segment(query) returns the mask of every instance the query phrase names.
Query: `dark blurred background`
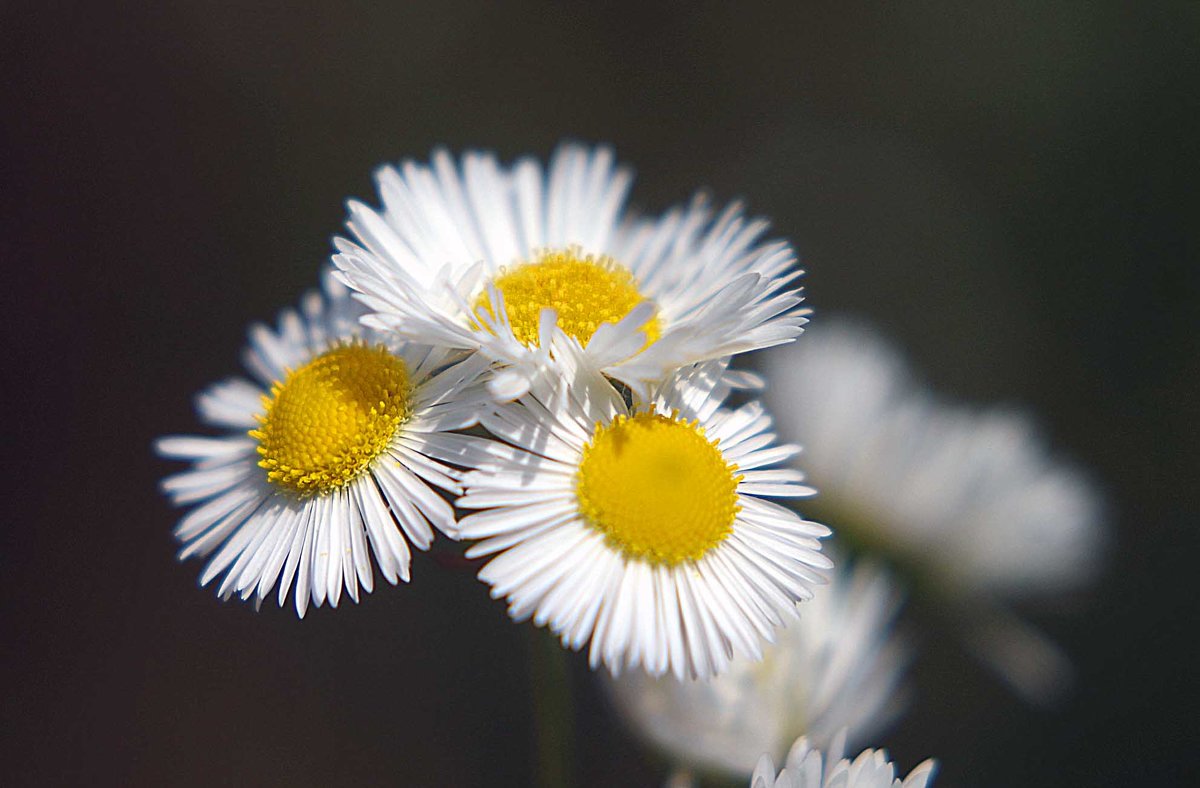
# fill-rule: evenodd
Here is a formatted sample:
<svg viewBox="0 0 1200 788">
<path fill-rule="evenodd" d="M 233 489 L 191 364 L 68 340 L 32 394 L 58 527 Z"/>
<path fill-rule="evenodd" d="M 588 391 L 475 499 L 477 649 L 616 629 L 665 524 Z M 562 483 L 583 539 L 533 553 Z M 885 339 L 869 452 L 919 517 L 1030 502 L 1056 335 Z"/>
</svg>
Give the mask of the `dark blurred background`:
<svg viewBox="0 0 1200 788">
<path fill-rule="evenodd" d="M 941 786 L 1183 784 L 1197 769 L 1196 597 L 1198 400 L 1200 4 L 1099 2 L 777 6 L 528 4 L 519 8 L 462 0 L 409 8 L 191 3 L 4 4 L 0 11 L 0 254 L 3 258 L 5 510 L 0 549 L 3 628 L 1 717 L 4 784 L 526 785 L 532 778 L 528 626 L 515 627 L 475 580 L 416 555 L 411 587 L 381 587 L 361 604 L 296 620 L 293 611 L 222 603 L 195 582 L 201 564 L 177 565 L 170 530 L 177 517 L 155 490 L 170 466 L 150 454 L 155 435 L 195 429 L 190 397 L 204 384 L 234 373 L 247 322 L 271 317 L 314 283 L 351 194 L 375 201 L 370 173 L 381 162 L 471 146 L 545 156 L 562 137 L 611 142 L 638 173 L 634 204 L 656 212 L 705 185 L 721 200 L 743 197 L 802 253 L 815 315 L 852 311 L 889 331 L 936 388 L 959 399 L 1020 405 L 1035 411 L 1056 449 L 1090 467 L 1108 494 L 1116 537 L 1109 570 L 1093 594 L 1067 609 L 1024 611 L 1074 656 L 1080 684 L 1059 709 L 1024 706 L 942 637 L 923 637 L 911 715 L 881 740 L 906 770 L 928 754 L 942 758 Z M 664 775 L 613 719 L 581 661 L 575 661 L 581 785 L 655 785 Z"/>
</svg>

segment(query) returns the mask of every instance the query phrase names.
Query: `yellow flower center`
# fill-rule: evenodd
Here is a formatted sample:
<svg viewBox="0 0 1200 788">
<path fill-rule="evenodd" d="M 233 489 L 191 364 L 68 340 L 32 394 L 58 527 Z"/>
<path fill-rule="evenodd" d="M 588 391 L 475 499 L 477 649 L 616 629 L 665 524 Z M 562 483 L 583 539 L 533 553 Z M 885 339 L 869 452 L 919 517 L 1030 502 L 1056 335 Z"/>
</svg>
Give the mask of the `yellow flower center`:
<svg viewBox="0 0 1200 788">
<path fill-rule="evenodd" d="M 670 566 L 701 557 L 730 534 L 739 507 L 736 489 L 741 478 L 734 465 L 727 463 L 715 442 L 709 441 L 698 424 L 653 413 L 642 413 L 631 417 L 621 416 L 605 427 L 598 424 L 591 441 L 585 446 L 576 479 L 576 493 L 581 514 L 627 556 Z"/>
<path fill-rule="evenodd" d="M 270 397 L 264 397 L 265 415 L 259 417 L 260 426 L 249 434 L 258 440 L 259 466 L 266 469 L 269 482 L 299 495 L 327 494 L 352 482 L 389 446 L 398 429 L 411 414 L 411 384 L 405 363 L 383 347 L 355 343 L 336 346 L 286 376 L 285 382 L 273 385 Z"/>
<path fill-rule="evenodd" d="M 638 283 L 630 271 L 607 257 L 582 256 L 578 249 L 545 253 L 534 262 L 520 264 L 510 269 L 502 269 L 492 281 L 501 295 L 516 339 L 529 347 L 536 347 L 539 341 L 538 330 L 540 313 L 544 307 L 556 310 L 559 327 L 582 344 L 586 344 L 600 325 L 606 322 L 615 323 L 646 299 L 638 290 Z M 476 314 L 495 315 L 487 290 L 475 299 L 473 307 Z M 647 346 L 660 336 L 659 319 L 654 316 L 641 327 L 647 338 Z"/>
</svg>

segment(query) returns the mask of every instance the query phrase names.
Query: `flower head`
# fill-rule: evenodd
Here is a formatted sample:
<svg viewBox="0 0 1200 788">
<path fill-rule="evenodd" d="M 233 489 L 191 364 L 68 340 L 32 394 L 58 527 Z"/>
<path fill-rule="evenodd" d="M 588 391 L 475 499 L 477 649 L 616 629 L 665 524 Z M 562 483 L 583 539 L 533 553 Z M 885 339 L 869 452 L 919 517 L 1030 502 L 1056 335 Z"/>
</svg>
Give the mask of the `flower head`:
<svg viewBox="0 0 1200 788">
<path fill-rule="evenodd" d="M 900 597 L 886 573 L 874 563 L 860 561 L 850 569 L 840 568 L 833 574 L 828 588 L 820 589 L 766 651 L 761 661 L 734 659 L 726 673 L 705 682 L 651 677 L 636 671 L 606 681 L 622 717 L 636 733 L 676 762 L 691 768 L 749 775 L 764 749 L 780 759 L 797 736 L 804 735 L 818 746 L 828 745 L 837 733 L 848 728 L 855 741 L 867 741 L 893 718 L 902 705 L 899 687 L 907 661 L 907 650 L 891 632 Z"/>
<path fill-rule="evenodd" d="M 935 773 L 936 763 L 932 760 L 926 760 L 913 769 L 903 780 L 895 775 L 896 770 L 884 750 L 865 750 L 852 760 L 841 758 L 845 748 L 844 735 L 838 735 L 825 755 L 810 746 L 808 740 L 802 737 L 795 742 L 787 757 L 785 768 L 776 776 L 774 763 L 769 755 L 764 754 L 755 769 L 750 782 L 750 788 L 925 788 Z"/>
<path fill-rule="evenodd" d="M 779 414 L 781 432 L 806 444 L 806 465 L 821 493 L 814 506 L 848 539 L 882 553 L 915 572 L 965 619 L 968 639 L 989 665 L 1031 699 L 1045 699 L 1059 691 L 1069 675 L 1069 663 L 1053 644 L 998 605 L 1000 600 L 1061 592 L 1080 586 L 1095 574 L 1102 553 L 1101 504 L 1096 490 L 1079 469 L 1051 457 L 1028 420 L 1010 412 L 982 412 L 945 404 L 912 380 L 900 356 L 877 335 L 860 326 L 832 322 L 809 332 L 803 343 L 768 355 L 764 371 L 773 383 L 765 395 Z"/>
<path fill-rule="evenodd" d="M 169 436 L 156 442 L 162 456 L 192 462 L 192 468 L 164 479 L 163 489 L 176 505 L 192 507 L 174 530 L 183 545 L 179 557 L 210 556 L 199 582 L 203 585 L 224 574 L 218 593 L 226 598 L 236 593 L 259 604 L 276 586 L 281 607 L 294 585 L 296 611 L 303 617 L 309 603 L 338 605 L 343 587 L 352 599 L 374 587 L 371 554 L 384 577 L 392 584 L 409 579 L 410 544 L 426 550 L 436 529 L 453 536 L 456 527 L 453 509 L 433 488 L 459 493 L 459 472 L 448 466 L 471 440 L 451 432 L 477 423 L 487 398 L 482 377 L 488 363 L 478 358 L 459 361 L 444 351 L 400 345 L 358 323 L 362 311 L 340 284 L 327 275 L 323 293 L 306 296 L 299 311 L 285 310 L 275 331 L 261 325 L 252 328 L 244 362 L 255 380 L 235 379 L 216 384 L 200 395 L 197 409 L 206 424 L 228 431 L 223 437 Z"/>
<path fill-rule="evenodd" d="M 623 207 L 633 175 L 615 164 L 610 149 L 563 145 L 546 168 L 529 158 L 503 168 L 491 154 L 469 153 L 459 162 L 439 151 L 428 166 L 409 161 L 377 172 L 382 207 L 378 211 L 352 201 L 348 225 L 356 241 L 338 239 L 335 260 L 343 278 L 370 308 L 369 322 L 413 340 L 483 352 L 503 368 L 492 382 L 493 393 L 503 401 L 522 395 L 540 368 L 554 362 L 541 327 L 546 319 L 581 346 L 604 373 L 643 393 L 679 366 L 790 341 L 805 322 L 793 253 L 785 242 L 759 242 L 767 223 L 745 218 L 737 204 L 716 214 L 702 197 L 657 219 L 631 219 Z"/>
<path fill-rule="evenodd" d="M 485 417 L 484 425 L 501 440 L 465 461 L 476 469 L 464 478 L 463 508 L 482 510 L 461 519 L 460 535 L 477 541 L 468 556 L 495 555 L 479 574 L 497 596 L 507 597 L 513 617 L 549 626 L 568 647 L 579 648 L 590 640 L 590 662 L 618 672 L 625 666 L 643 666 L 648 673 L 704 678 L 724 671 L 734 650 L 758 658 L 761 639 L 768 640 L 832 564 L 818 550 L 828 530 L 758 496 L 802 496 L 811 493 L 797 471 L 767 468 L 797 452 L 797 447 L 773 445 L 769 419 L 757 403 L 734 410 L 720 408 L 729 388 L 720 361 L 690 366 L 667 380 L 646 403 L 629 406 L 584 353 L 559 327 L 552 344 L 562 364 L 535 381 L 530 393 Z"/>
<path fill-rule="evenodd" d="M 821 493 L 817 506 L 844 523 L 847 533 L 864 542 L 899 553 L 957 587 L 1001 595 L 1022 595 L 1063 590 L 1089 578 L 1096 571 L 1103 533 L 1099 527 L 1100 503 L 1094 488 L 1077 468 L 1051 458 L 1028 420 L 1009 412 L 980 412 L 944 404 L 912 381 L 896 351 L 862 327 L 833 323 L 817 328 L 802 344 L 768 355 L 766 372 L 773 383 L 765 395 L 778 411 L 782 431 L 806 445 L 806 465 Z"/>
</svg>

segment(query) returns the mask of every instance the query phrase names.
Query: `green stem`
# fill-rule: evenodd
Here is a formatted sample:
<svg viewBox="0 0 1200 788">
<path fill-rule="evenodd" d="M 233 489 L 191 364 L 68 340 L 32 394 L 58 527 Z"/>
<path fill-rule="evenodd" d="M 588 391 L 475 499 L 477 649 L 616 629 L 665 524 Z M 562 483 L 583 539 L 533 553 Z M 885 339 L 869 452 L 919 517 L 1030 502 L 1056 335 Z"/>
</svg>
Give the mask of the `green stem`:
<svg viewBox="0 0 1200 788">
<path fill-rule="evenodd" d="M 543 788 L 567 788 L 574 784 L 574 714 L 568 667 L 568 654 L 551 633 L 543 629 L 530 627 L 531 637 L 531 681 L 536 731 L 537 785 Z"/>
</svg>

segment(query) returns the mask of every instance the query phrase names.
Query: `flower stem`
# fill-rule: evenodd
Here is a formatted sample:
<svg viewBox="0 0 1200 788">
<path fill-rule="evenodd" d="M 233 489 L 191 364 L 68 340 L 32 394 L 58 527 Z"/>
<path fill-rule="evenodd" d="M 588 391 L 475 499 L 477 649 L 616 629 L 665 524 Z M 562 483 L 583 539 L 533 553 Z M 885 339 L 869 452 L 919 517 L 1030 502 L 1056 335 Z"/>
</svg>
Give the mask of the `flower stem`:
<svg viewBox="0 0 1200 788">
<path fill-rule="evenodd" d="M 551 633 L 540 628 L 531 627 L 531 680 L 536 732 L 537 784 L 541 788 L 567 788 L 574 784 L 574 712 L 568 665 L 568 654 Z"/>
</svg>

